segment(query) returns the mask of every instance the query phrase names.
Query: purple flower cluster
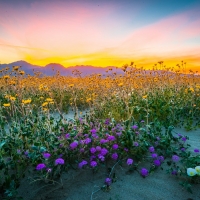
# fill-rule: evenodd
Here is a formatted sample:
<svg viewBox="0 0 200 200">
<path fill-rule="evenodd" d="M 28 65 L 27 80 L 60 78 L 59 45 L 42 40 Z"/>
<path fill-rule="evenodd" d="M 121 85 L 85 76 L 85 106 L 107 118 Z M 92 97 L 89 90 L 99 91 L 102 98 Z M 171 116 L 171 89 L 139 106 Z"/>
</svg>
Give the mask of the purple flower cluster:
<svg viewBox="0 0 200 200">
<path fill-rule="evenodd" d="M 36 166 L 36 170 L 41 170 L 47 167 L 46 166 L 44 163 L 41 163 Z"/>
<path fill-rule="evenodd" d="M 118 154 L 117 153 L 113 153 L 111 157 L 113 158 L 111 159 L 117 160 L 118 158 Z"/>
<path fill-rule="evenodd" d="M 91 167 L 93 168 L 97 166 L 97 162 L 95 161 L 91 161 L 90 164 Z"/>
<path fill-rule="evenodd" d="M 112 141 L 114 141 L 116 139 L 115 136 L 111 135 L 110 134 L 107 138 L 107 140 Z"/>
<path fill-rule="evenodd" d="M 112 180 L 110 179 L 112 178 L 107 178 L 105 179 L 105 183 L 107 186 L 111 185 Z"/>
<path fill-rule="evenodd" d="M 46 159 L 47 159 L 52 155 L 49 153 L 43 153 L 43 157 Z"/>
<path fill-rule="evenodd" d="M 118 144 L 113 144 L 112 148 L 115 150 L 118 149 L 119 145 L 118 147 Z"/>
<path fill-rule="evenodd" d="M 96 151 L 96 148 L 95 147 L 91 147 L 90 150 L 90 151 L 93 155 Z"/>
<path fill-rule="evenodd" d="M 199 153 L 200 151 L 199 149 L 194 149 L 194 150 L 195 153 Z"/>
<path fill-rule="evenodd" d="M 180 157 L 176 155 L 173 155 L 172 158 L 173 162 L 178 162 L 180 159 Z"/>
<path fill-rule="evenodd" d="M 73 150 L 78 146 L 78 143 L 79 142 L 75 141 L 70 144 L 70 148 Z"/>
<path fill-rule="evenodd" d="M 156 159 L 155 161 L 154 159 L 154 165 L 156 166 L 160 166 L 161 164 L 160 160 Z"/>
<path fill-rule="evenodd" d="M 99 151 L 97 152 L 101 151 L 101 147 L 100 146 L 96 146 L 96 151 Z"/>
<path fill-rule="evenodd" d="M 157 158 L 157 154 L 156 153 L 152 153 L 151 156 L 153 158 Z"/>
<path fill-rule="evenodd" d="M 59 158 L 55 160 L 55 165 L 63 165 L 64 164 L 64 160 L 61 158 Z"/>
<path fill-rule="evenodd" d="M 86 165 L 87 165 L 88 162 L 84 160 L 83 161 L 79 163 L 79 168 L 81 168 Z"/>
<path fill-rule="evenodd" d="M 131 128 L 134 130 L 138 129 L 138 126 L 137 125 L 133 125 Z"/>
<path fill-rule="evenodd" d="M 136 148 L 137 146 L 138 148 L 139 144 L 138 142 L 134 142 L 133 144 Z"/>
<path fill-rule="evenodd" d="M 153 146 L 152 145 L 150 148 L 149 146 L 149 150 L 152 154 L 155 150 Z"/>
<path fill-rule="evenodd" d="M 93 134 L 96 134 L 97 130 L 96 129 L 92 129 L 89 131 Z"/>
<path fill-rule="evenodd" d="M 127 158 L 127 165 L 132 165 L 133 163 L 133 159 L 129 158 L 128 160 Z"/>
<path fill-rule="evenodd" d="M 142 168 L 140 172 L 140 174 L 144 177 L 148 176 L 148 172 L 149 173 L 147 169 L 146 168 Z"/>
<path fill-rule="evenodd" d="M 99 160 L 101 160 L 103 162 L 105 159 L 105 157 L 101 154 L 98 155 Z"/>
</svg>

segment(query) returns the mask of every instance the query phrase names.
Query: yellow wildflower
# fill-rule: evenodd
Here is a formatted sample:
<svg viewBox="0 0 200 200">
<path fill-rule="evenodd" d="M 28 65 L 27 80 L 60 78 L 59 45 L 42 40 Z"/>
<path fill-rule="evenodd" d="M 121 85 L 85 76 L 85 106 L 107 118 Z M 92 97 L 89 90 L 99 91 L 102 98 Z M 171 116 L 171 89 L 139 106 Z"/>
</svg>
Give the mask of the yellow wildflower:
<svg viewBox="0 0 200 200">
<path fill-rule="evenodd" d="M 13 66 L 13 70 L 17 71 L 20 67 L 18 66 Z"/>
<path fill-rule="evenodd" d="M 4 79 L 9 79 L 11 77 L 8 75 L 3 76 Z"/>
<path fill-rule="evenodd" d="M 26 74 L 25 73 L 25 72 L 21 70 L 21 71 L 18 72 L 22 75 Z"/>
<path fill-rule="evenodd" d="M 193 90 L 192 86 L 189 90 L 192 92 L 194 92 L 194 88 Z"/>
<path fill-rule="evenodd" d="M 89 98 L 87 99 L 86 100 L 87 103 L 91 101 L 93 99 Z"/>
<path fill-rule="evenodd" d="M 147 97 L 147 95 L 142 96 L 143 99 L 146 99 Z"/>
<path fill-rule="evenodd" d="M 32 100 L 30 99 L 26 99 L 28 100 L 22 100 L 23 105 L 24 104 L 28 104 L 31 103 Z"/>
<path fill-rule="evenodd" d="M 43 107 L 49 104 L 47 103 L 49 102 L 44 102 L 42 105 Z"/>
<path fill-rule="evenodd" d="M 48 102 L 52 102 L 54 100 L 51 98 L 46 98 L 47 103 Z"/>
<path fill-rule="evenodd" d="M 10 99 L 11 101 L 15 101 L 16 99 L 16 97 L 12 97 L 11 95 Z"/>
<path fill-rule="evenodd" d="M 8 104 L 3 104 L 4 107 L 10 107 L 10 103 L 6 103 Z"/>
</svg>

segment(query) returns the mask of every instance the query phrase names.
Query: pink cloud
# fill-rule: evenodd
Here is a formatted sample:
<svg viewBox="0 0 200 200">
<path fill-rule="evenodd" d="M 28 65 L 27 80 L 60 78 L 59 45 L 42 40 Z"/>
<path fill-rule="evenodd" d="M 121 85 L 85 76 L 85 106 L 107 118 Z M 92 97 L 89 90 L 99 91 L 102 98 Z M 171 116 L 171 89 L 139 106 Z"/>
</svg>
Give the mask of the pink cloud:
<svg viewBox="0 0 200 200">
<path fill-rule="evenodd" d="M 160 20 L 157 22 L 138 29 L 132 31 L 128 37 L 124 39 L 124 42 L 116 48 L 112 53 L 123 54 L 123 52 L 129 52 L 130 55 L 132 51 L 135 52 L 135 49 L 142 48 L 147 48 L 144 51 L 138 52 L 138 56 L 141 53 L 145 53 L 150 54 L 155 53 L 159 54 L 163 52 L 178 50 L 181 51 L 185 50 L 189 47 L 184 43 L 187 39 L 191 39 L 196 36 L 200 36 L 200 19 L 195 19 L 191 23 L 190 16 L 190 12 L 183 13 L 164 19 Z"/>
</svg>

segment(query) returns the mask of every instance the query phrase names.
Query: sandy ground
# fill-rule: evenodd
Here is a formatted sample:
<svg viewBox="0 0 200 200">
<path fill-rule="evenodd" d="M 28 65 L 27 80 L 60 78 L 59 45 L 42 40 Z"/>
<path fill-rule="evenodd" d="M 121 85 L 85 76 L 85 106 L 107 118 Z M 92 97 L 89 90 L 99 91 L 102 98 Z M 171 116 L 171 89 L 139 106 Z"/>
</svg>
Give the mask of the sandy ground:
<svg viewBox="0 0 200 200">
<path fill-rule="evenodd" d="M 184 189 L 179 185 L 180 179 L 171 175 L 167 174 L 164 166 L 164 170 L 159 169 L 153 174 L 146 178 L 142 178 L 137 172 L 131 173 L 127 173 L 128 168 L 124 163 L 124 167 L 116 166 L 115 170 L 117 178 L 117 181 L 111 185 L 111 189 L 108 193 L 101 190 L 95 193 L 104 183 L 106 175 L 106 169 L 103 165 L 97 174 L 93 174 L 91 170 L 88 169 L 75 171 L 76 170 L 71 170 L 67 173 L 62 175 L 63 187 L 62 189 L 59 184 L 57 184 L 48 186 L 43 183 L 35 182 L 37 183 L 32 184 L 26 179 L 23 180 L 21 185 L 19 189 L 19 194 L 24 197 L 24 200 L 42 200 L 46 199 L 55 200 L 114 200 L 153 200 L 200 200 L 200 185 L 192 185 L 193 194 L 191 194 Z M 188 132 L 187 132 L 182 129 L 178 128 L 174 131 L 190 137 L 188 143 L 191 144 L 191 152 L 195 148 L 200 148 L 200 129 Z"/>
</svg>

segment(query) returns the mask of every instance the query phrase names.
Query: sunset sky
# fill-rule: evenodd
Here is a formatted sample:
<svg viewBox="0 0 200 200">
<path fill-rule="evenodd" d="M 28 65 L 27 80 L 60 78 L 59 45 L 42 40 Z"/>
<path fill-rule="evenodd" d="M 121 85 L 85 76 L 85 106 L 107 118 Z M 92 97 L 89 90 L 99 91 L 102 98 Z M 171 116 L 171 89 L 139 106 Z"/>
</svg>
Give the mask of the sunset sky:
<svg viewBox="0 0 200 200">
<path fill-rule="evenodd" d="M 139 66 L 149 67 L 161 60 L 168 66 L 174 66 L 182 61 L 187 62 L 187 66 L 194 70 L 200 70 L 200 0 L 183 0 L 179 1 L 169 0 L 145 0 L 141 1 L 135 0 L 74 0 L 70 1 L 66 0 L 0 0 L 0 60 L 1 64 L 22 60 L 43 66 L 49 63 L 60 63 L 66 67 L 78 65 L 109 66 L 121 66 L 132 61 Z"/>
</svg>

